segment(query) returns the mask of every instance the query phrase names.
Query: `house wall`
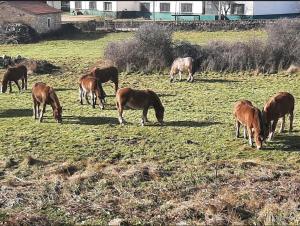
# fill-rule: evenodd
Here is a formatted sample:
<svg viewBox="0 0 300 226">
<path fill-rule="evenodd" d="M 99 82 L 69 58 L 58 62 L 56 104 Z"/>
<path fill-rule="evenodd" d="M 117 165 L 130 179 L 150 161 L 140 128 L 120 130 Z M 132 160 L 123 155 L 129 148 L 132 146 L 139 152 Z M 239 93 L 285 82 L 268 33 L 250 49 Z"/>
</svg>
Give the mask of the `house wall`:
<svg viewBox="0 0 300 226">
<path fill-rule="evenodd" d="M 49 31 L 58 29 L 61 25 L 61 14 L 59 13 L 50 14 L 34 15 L 10 6 L 4 3 L 0 4 L 0 12 L 1 10 L 0 19 L 0 24 L 2 25 L 6 23 L 23 23 L 28 25 L 35 29 L 38 33 L 45 33 Z M 49 18 L 51 19 L 50 28 L 48 28 L 47 21 L 48 17 Z"/>
</svg>

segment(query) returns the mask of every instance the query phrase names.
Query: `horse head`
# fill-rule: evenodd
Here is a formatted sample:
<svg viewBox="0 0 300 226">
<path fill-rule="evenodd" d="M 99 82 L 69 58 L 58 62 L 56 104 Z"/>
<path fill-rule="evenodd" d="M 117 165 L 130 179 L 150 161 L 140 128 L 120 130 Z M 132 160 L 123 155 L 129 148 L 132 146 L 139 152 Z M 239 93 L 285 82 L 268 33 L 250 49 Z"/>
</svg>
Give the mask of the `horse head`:
<svg viewBox="0 0 300 226">
<path fill-rule="evenodd" d="M 53 110 L 53 115 L 55 119 L 58 123 L 62 123 L 62 107 L 58 106 L 60 107 L 57 107 L 57 108 Z"/>
</svg>

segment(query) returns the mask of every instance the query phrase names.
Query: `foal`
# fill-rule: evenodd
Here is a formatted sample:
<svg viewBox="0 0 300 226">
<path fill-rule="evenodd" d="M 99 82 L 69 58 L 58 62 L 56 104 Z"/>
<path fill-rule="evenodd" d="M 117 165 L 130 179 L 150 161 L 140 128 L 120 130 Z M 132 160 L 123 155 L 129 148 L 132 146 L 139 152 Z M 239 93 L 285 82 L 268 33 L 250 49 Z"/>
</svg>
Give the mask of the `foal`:
<svg viewBox="0 0 300 226">
<path fill-rule="evenodd" d="M 236 122 L 236 136 L 238 139 L 239 135 L 239 129 L 241 124 L 245 126 L 247 128 L 249 140 L 249 144 L 253 147 L 253 143 L 252 138 L 254 132 L 254 138 L 256 143 L 257 149 L 261 149 L 262 145 L 262 143 L 265 137 L 264 130 L 264 124 L 263 117 L 261 112 L 258 108 L 254 107 L 250 101 L 246 100 L 240 100 L 242 101 L 238 101 L 234 106 L 234 110 L 233 112 Z M 245 136 L 245 130 L 244 132 L 244 138 Z"/>
<path fill-rule="evenodd" d="M 173 63 L 171 67 L 170 74 L 170 78 L 171 76 L 170 82 L 173 82 L 174 78 L 174 74 L 175 76 L 178 72 L 179 74 L 180 82 L 182 79 L 182 73 L 187 70 L 189 74 L 189 76 L 187 80 L 189 82 L 193 82 L 194 78 L 193 76 L 194 74 L 194 59 L 191 57 L 187 57 L 185 58 L 176 58 Z"/>
<path fill-rule="evenodd" d="M 103 109 L 104 108 L 103 101 L 103 97 L 102 99 L 100 88 L 97 81 L 95 77 L 93 77 L 89 74 L 82 76 L 79 81 L 79 87 L 80 99 L 80 103 L 83 104 L 83 102 L 82 98 L 85 96 L 87 103 L 90 104 L 89 100 L 88 99 L 88 95 L 86 94 L 90 94 L 92 101 L 92 107 L 95 108 L 97 97 L 99 100 L 99 105 L 100 109 Z"/>
<path fill-rule="evenodd" d="M 12 88 L 11 84 L 12 80 L 17 85 L 20 92 L 21 92 L 21 88 L 18 82 L 18 80 L 22 79 L 22 88 L 23 90 L 27 90 L 27 70 L 26 66 L 22 65 L 18 65 L 14 67 L 8 67 L 8 68 L 3 77 L 2 84 L 2 93 L 5 93 L 7 89 L 7 84 L 9 83 L 10 88 L 9 92 L 12 92 Z"/>
<path fill-rule="evenodd" d="M 264 109 L 264 113 L 269 130 L 269 135 L 268 140 L 270 140 L 273 138 L 277 123 L 280 117 L 281 119 L 282 117 L 282 122 L 281 127 L 279 132 L 282 133 L 284 129 L 285 119 L 285 115 L 289 113 L 290 126 L 288 131 L 292 131 L 293 127 L 293 123 L 295 99 L 294 99 L 293 95 L 287 92 L 280 92 L 275 95 L 269 99 L 269 101 L 265 104 Z"/>
<path fill-rule="evenodd" d="M 148 122 L 147 115 L 149 107 L 153 106 L 155 111 L 156 117 L 158 121 L 161 125 L 163 124 L 164 112 L 164 108 L 157 94 L 154 92 L 150 90 L 136 90 L 129 88 L 122 88 L 117 91 L 116 96 L 116 105 L 118 110 L 119 116 L 119 121 L 122 126 L 124 120 L 123 117 L 123 111 L 125 107 L 128 107 L 132 109 L 143 109 L 141 124 L 143 127 L 145 122 Z"/>
<path fill-rule="evenodd" d="M 36 120 L 39 116 L 39 121 L 42 122 L 44 113 L 45 113 L 46 105 L 47 104 L 51 105 L 51 106 L 53 110 L 53 115 L 55 119 L 58 123 L 62 123 L 62 107 L 61 107 L 57 96 L 53 88 L 49 86 L 48 87 L 45 83 L 39 82 L 34 85 L 32 89 L 33 107 L 33 115 Z M 40 104 L 42 107 L 42 112 L 40 112 Z"/>
</svg>

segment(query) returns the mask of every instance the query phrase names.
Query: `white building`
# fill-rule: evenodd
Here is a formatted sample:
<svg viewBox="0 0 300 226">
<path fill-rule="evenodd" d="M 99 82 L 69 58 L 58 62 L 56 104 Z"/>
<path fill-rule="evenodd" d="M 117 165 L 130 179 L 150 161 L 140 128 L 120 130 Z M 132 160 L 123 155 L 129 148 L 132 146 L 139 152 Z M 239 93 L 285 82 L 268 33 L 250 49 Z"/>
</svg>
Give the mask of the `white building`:
<svg viewBox="0 0 300 226">
<path fill-rule="evenodd" d="M 175 20 L 175 15 L 181 19 L 190 20 L 213 20 L 217 19 L 219 5 L 217 1 L 70 1 L 70 8 L 71 12 L 76 11 L 80 11 L 84 14 L 88 14 L 104 16 L 108 16 L 116 18 L 130 18 L 143 17 L 158 20 Z M 226 14 L 224 10 L 222 10 L 223 14 L 227 16 L 227 19 L 233 20 L 234 19 L 253 19 L 268 18 L 291 17 L 300 16 L 300 1 L 236 1 L 228 7 L 226 6 L 223 8 L 229 8 Z"/>
</svg>

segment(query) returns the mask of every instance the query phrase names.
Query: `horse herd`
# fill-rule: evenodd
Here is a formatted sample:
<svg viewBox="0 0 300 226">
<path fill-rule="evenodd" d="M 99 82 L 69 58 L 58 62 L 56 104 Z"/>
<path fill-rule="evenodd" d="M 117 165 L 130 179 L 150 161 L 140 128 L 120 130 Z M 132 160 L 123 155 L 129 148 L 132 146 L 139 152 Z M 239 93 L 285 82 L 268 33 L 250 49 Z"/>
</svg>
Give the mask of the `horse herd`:
<svg viewBox="0 0 300 226">
<path fill-rule="evenodd" d="M 142 113 L 141 126 L 148 122 L 147 115 L 149 107 L 154 107 L 157 120 L 162 126 L 163 122 L 165 109 L 156 93 L 151 90 L 137 90 L 129 88 L 119 88 L 118 71 L 116 67 L 112 66 L 104 68 L 94 68 L 79 79 L 79 91 L 80 103 L 83 104 L 83 97 L 94 109 L 98 98 L 100 110 L 104 108 L 106 94 L 103 89 L 102 84 L 111 81 L 115 84 L 116 105 L 118 112 L 119 124 L 124 124 L 123 112 L 125 108 L 138 109 L 143 109 Z M 236 137 L 239 138 L 240 126 L 244 125 L 244 138 L 248 137 L 250 146 L 253 146 L 253 137 L 257 148 L 261 150 L 263 141 L 272 139 L 275 131 L 278 120 L 282 117 L 282 122 L 280 132 L 283 132 L 285 121 L 285 115 L 289 114 L 290 124 L 289 131 L 292 131 L 293 125 L 294 110 L 295 100 L 291 93 L 281 92 L 271 98 L 265 105 L 262 112 L 248 100 L 240 100 L 234 106 L 233 114 L 236 122 Z M 62 108 L 58 98 L 53 88 L 42 82 L 36 82 L 32 88 L 33 110 L 33 117 L 41 122 L 47 105 L 51 105 L 53 111 L 53 115 L 56 121 L 62 123 Z M 23 65 L 18 65 L 14 66 L 9 66 L 2 79 L 1 92 L 5 93 L 9 84 L 9 92 L 13 91 L 10 83 L 15 82 L 20 92 L 27 89 L 27 68 Z M 193 66 L 194 60 L 190 57 L 180 58 L 175 59 L 171 67 L 170 74 L 170 81 L 174 82 L 174 75 L 179 74 L 181 80 L 183 71 L 188 71 L 189 75 L 187 82 L 193 82 L 195 70 Z M 22 80 L 22 89 L 18 83 L 18 80 Z M 89 101 L 89 95 L 92 102 Z"/>
</svg>

